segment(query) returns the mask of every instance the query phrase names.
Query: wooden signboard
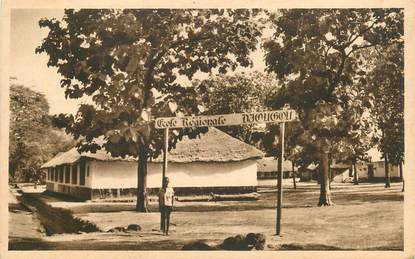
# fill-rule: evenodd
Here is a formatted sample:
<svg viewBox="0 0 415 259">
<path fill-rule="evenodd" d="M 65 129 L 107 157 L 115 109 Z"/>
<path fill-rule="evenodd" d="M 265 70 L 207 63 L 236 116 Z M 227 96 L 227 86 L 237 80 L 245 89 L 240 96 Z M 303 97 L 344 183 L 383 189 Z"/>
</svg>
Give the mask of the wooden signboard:
<svg viewBox="0 0 415 259">
<path fill-rule="evenodd" d="M 252 124 L 275 123 L 287 122 L 295 120 L 297 116 L 295 110 L 278 110 L 274 111 L 270 111 L 250 113 L 228 114 L 219 115 L 199 116 L 173 117 L 163 117 L 155 119 L 155 127 L 159 129 L 170 128 L 202 127 L 221 126 L 239 125 L 246 124 Z"/>
</svg>

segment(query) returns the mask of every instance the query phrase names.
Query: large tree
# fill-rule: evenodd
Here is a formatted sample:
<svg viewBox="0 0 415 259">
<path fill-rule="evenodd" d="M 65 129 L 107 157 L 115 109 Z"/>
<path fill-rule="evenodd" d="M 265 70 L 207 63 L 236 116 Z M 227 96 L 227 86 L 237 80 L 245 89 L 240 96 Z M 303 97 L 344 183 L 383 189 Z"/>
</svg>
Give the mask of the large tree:
<svg viewBox="0 0 415 259">
<path fill-rule="evenodd" d="M 49 105 L 44 95 L 22 85 L 12 83 L 10 87 L 10 119 L 9 142 L 9 173 L 10 181 L 31 181 L 41 179 L 41 175 L 40 166 L 58 152 L 63 151 L 71 144 L 71 140 L 66 137 L 55 128 L 52 127 L 49 112 Z"/>
<path fill-rule="evenodd" d="M 373 69 L 369 75 L 369 85 L 371 90 L 374 94 L 375 102 L 382 105 L 376 105 L 373 110 L 377 121 L 377 125 L 381 133 L 381 137 L 377 138 L 378 142 L 378 146 L 383 155 L 385 162 L 385 188 L 390 187 L 389 163 L 395 165 L 399 165 L 402 178 L 402 164 L 404 161 L 404 47 L 403 43 L 396 43 L 374 53 L 377 57 L 373 65 Z"/>
<path fill-rule="evenodd" d="M 353 88 L 357 80 L 364 78 L 367 70 L 365 66 L 366 62 L 361 57 L 361 51 L 378 46 L 385 46 L 401 40 L 403 33 L 403 10 L 399 9 L 291 9 L 281 11 L 272 17 L 272 21 L 275 25 L 276 32 L 271 40 L 264 44 L 266 52 L 266 63 L 269 71 L 275 72 L 279 78 L 285 81 L 280 95 L 275 99 L 274 106 L 279 107 L 288 104 L 298 111 L 305 138 L 309 139 L 319 153 L 321 183 L 319 206 L 331 205 L 328 171 L 328 153 L 331 147 L 340 138 L 354 138 L 358 135 L 354 126 L 360 124 L 363 113 L 355 113 L 348 116 L 343 112 L 349 108 L 349 102 L 361 98 Z M 368 104 L 367 100 L 363 100 L 358 108 Z"/>
<path fill-rule="evenodd" d="M 105 135 L 105 144 L 102 146 L 114 156 L 129 156 L 138 157 L 138 176 L 137 211 L 146 211 L 146 191 L 147 159 L 160 155 L 162 144 L 161 132 L 152 129 L 151 116 L 166 116 L 199 114 L 198 105 L 199 99 L 194 88 L 184 82 L 192 79 L 197 72 L 206 73 L 225 73 L 239 66 L 248 66 L 252 64 L 249 57 L 250 51 L 256 48 L 262 29 L 257 20 L 262 18 L 260 10 L 231 9 L 131 9 L 117 10 L 109 9 L 79 10 L 67 9 L 62 21 L 51 19 L 42 19 L 38 24 L 49 29 L 49 33 L 37 50 L 38 54 L 44 52 L 49 55 L 48 66 L 56 67 L 63 78 L 61 85 L 65 90 L 66 98 L 77 98 L 90 95 L 94 105 L 81 105 L 76 116 L 62 114 L 54 121 L 77 138 L 84 137 L 85 141 L 80 143 L 79 150 L 88 150 L 93 152 L 102 147 L 94 141 L 97 137 Z M 184 135 L 195 137 L 200 131 L 195 129 L 184 129 L 171 134 L 171 147 Z"/>
<path fill-rule="evenodd" d="M 28 88 L 21 85 L 12 84 L 10 87 L 10 117 L 9 146 L 9 174 L 11 178 L 20 178 L 20 180 L 27 180 L 35 178 L 37 170 L 42 162 L 41 140 L 45 134 L 48 127 L 48 116 L 49 106 L 43 94 L 38 93 Z"/>
</svg>

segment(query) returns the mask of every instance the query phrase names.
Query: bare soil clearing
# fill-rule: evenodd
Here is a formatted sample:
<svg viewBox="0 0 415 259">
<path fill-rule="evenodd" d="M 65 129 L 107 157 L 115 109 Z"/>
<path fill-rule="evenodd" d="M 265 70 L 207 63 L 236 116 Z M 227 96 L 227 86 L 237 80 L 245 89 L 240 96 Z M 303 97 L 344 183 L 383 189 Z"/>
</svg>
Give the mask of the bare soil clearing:
<svg viewBox="0 0 415 259">
<path fill-rule="evenodd" d="M 9 243 L 25 242 L 40 241 L 43 236 L 43 232 L 44 230 L 39 221 L 36 215 L 18 201 L 15 195 L 10 191 L 9 194 L 9 216 L 8 220 L 9 224 Z"/>
<path fill-rule="evenodd" d="M 391 189 L 385 189 L 382 184 L 364 184 L 357 186 L 346 184 L 333 186 L 333 200 L 337 206 L 321 208 L 315 206 L 318 200 L 318 185 L 299 186 L 298 190 L 286 189 L 284 193 L 284 203 L 282 227 L 282 237 L 275 236 L 275 188 L 262 189 L 260 201 L 208 202 L 187 202 L 177 203 L 178 206 L 172 215 L 172 224 L 169 236 L 163 236 L 159 231 L 160 214 L 156 212 L 144 214 L 132 211 L 134 204 L 109 203 L 105 207 L 98 203 L 65 202 L 49 197 L 39 196 L 50 205 L 69 208 L 80 218 L 94 223 L 103 231 L 116 227 L 125 227 L 131 224 L 138 224 L 143 228 L 140 232 L 117 233 L 96 232 L 92 233 L 55 235 L 43 238 L 42 242 L 31 248 L 28 243 L 19 243 L 20 249 L 30 249 L 128 250 L 180 250 L 186 243 L 201 240 L 215 246 L 228 237 L 252 232 L 265 234 L 267 241 L 266 250 L 299 250 L 303 249 L 312 250 L 403 250 L 403 196 L 400 183 L 394 183 Z M 151 205 L 155 210 L 156 204 Z"/>
<path fill-rule="evenodd" d="M 333 184 L 332 189 L 332 199 L 337 206 L 367 203 L 375 203 L 383 201 L 403 201 L 403 194 L 401 191 L 401 183 L 393 183 L 391 188 L 385 189 L 383 184 L 361 184 L 357 186 L 350 184 Z M 175 202 L 175 211 L 191 212 L 249 210 L 274 209 L 276 205 L 276 191 L 275 187 L 269 187 L 265 188 L 261 188 L 257 191 L 261 194 L 258 201 L 227 201 L 205 202 Z M 69 209 L 75 213 L 106 212 L 131 211 L 135 210 L 135 202 L 76 202 L 72 200 L 64 201 L 55 197 L 41 194 L 40 198 L 51 206 L 65 208 Z M 319 185 L 316 183 L 297 183 L 298 189 L 292 189 L 292 184 L 284 185 L 283 202 L 283 208 L 291 208 L 314 207 L 317 205 L 319 194 Z M 149 208 L 151 212 L 158 212 L 158 203 L 154 201 L 149 203 Z"/>
<path fill-rule="evenodd" d="M 13 206 L 9 206 L 9 224 L 14 226 L 9 228 L 9 239 L 36 238 L 41 238 L 43 229 L 42 228 L 39 221 L 36 216 L 31 212 L 22 207 Z"/>
<path fill-rule="evenodd" d="M 337 206 L 328 208 L 294 208 L 285 210 L 283 220 L 283 237 L 275 237 L 275 210 L 243 211 L 182 212 L 173 213 L 172 221 L 171 236 L 165 238 L 151 229 L 158 229 L 159 215 L 155 213 L 143 214 L 132 212 L 92 213 L 77 215 L 98 225 L 102 230 L 119 225 L 123 226 L 137 222 L 144 229 L 141 233 L 140 241 L 162 242 L 167 239 L 173 241 L 173 244 L 184 244 L 192 240 L 207 240 L 213 243 L 217 243 L 230 236 L 239 234 L 256 233 L 264 233 L 267 237 L 267 243 L 279 249 L 282 245 L 297 243 L 299 247 L 314 244 L 324 245 L 346 249 L 370 249 L 382 247 L 388 247 L 392 249 L 401 249 L 403 245 L 403 227 L 398 227 L 396 222 L 403 222 L 402 204 L 396 203 L 381 202 L 376 204 Z M 169 249 L 181 249 L 176 246 Z M 383 209 L 379 214 L 379 207 Z"/>
</svg>

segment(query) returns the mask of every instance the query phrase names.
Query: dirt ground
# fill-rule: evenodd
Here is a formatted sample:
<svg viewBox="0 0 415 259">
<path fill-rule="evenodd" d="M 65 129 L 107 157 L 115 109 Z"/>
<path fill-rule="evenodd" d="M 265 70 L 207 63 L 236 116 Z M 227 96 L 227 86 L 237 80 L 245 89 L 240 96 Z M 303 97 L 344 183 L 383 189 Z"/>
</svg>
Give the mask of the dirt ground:
<svg viewBox="0 0 415 259">
<path fill-rule="evenodd" d="M 172 215 L 170 236 L 164 236 L 159 233 L 159 213 L 155 212 L 143 214 L 134 212 L 134 203 L 114 203 L 108 204 L 94 203 L 65 202 L 53 197 L 40 197 L 52 206 L 70 208 L 75 216 L 96 224 L 103 232 L 76 234 L 64 234 L 42 237 L 42 241 L 21 245 L 19 249 L 70 249 L 139 250 L 176 250 L 190 242 L 201 240 L 213 245 L 220 244 L 226 237 L 253 232 L 265 234 L 267 241 L 266 250 L 288 249 L 295 250 L 305 249 L 314 250 L 403 250 L 403 196 L 400 183 L 394 183 L 391 189 L 385 189 L 382 184 L 361 184 L 357 186 L 350 184 L 338 184 L 333 186 L 333 199 L 336 205 L 332 207 L 316 207 L 319 193 L 318 184 L 300 184 L 297 190 L 286 188 L 284 195 L 284 204 L 281 237 L 275 236 L 275 188 L 261 188 L 261 199 L 257 201 L 237 202 L 179 202 Z M 143 231 L 126 233 L 106 233 L 105 231 L 118 226 L 126 226 L 130 224 L 139 224 Z M 17 222 L 10 222 L 12 230 Z"/>
<path fill-rule="evenodd" d="M 9 224 L 9 232 L 9 239 L 13 242 L 25 240 L 40 240 L 44 234 L 42 232 L 43 230 L 41 225 L 35 214 L 20 204 L 16 198 L 15 194 L 9 191 L 9 216 L 8 220 Z"/>
</svg>

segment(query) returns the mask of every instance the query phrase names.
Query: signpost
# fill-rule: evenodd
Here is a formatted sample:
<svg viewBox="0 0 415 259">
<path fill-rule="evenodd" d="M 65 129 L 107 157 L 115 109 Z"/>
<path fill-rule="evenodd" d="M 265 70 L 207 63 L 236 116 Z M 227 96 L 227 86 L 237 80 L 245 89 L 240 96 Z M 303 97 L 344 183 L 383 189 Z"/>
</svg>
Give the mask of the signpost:
<svg viewBox="0 0 415 259">
<path fill-rule="evenodd" d="M 277 123 L 289 122 L 296 118 L 296 112 L 293 110 L 280 110 L 276 111 L 270 111 L 251 113 L 227 114 L 220 115 L 198 116 L 174 117 L 163 117 L 155 119 L 155 127 L 159 129 L 172 128 L 200 127 L 225 126 L 247 124 Z"/>
<path fill-rule="evenodd" d="M 281 232 L 281 228 L 282 208 L 282 189 L 283 171 L 284 151 L 284 140 L 285 128 L 285 124 L 284 122 L 280 124 L 280 147 L 281 149 L 280 156 L 278 160 L 278 169 L 277 190 L 277 208 L 276 231 L 276 235 L 280 236 Z"/>
<path fill-rule="evenodd" d="M 160 117 L 155 120 L 155 127 L 159 129 L 164 129 L 164 142 L 163 167 L 162 180 L 165 177 L 167 169 L 168 134 L 169 128 L 205 127 L 249 124 L 280 123 L 280 140 L 281 152 L 278 161 L 277 197 L 276 235 L 280 235 L 281 233 L 282 184 L 284 153 L 284 140 L 285 122 L 289 122 L 295 120 L 297 116 L 296 112 L 290 108 L 286 110 L 280 110 L 250 113 L 228 114 L 219 115 L 197 116 L 173 117 Z"/>
<path fill-rule="evenodd" d="M 164 139 L 163 156 L 163 163 L 162 178 L 162 182 L 163 182 L 166 175 L 167 169 L 167 163 L 168 145 L 168 140 L 169 130 L 170 129 L 166 128 L 164 130 Z"/>
</svg>

